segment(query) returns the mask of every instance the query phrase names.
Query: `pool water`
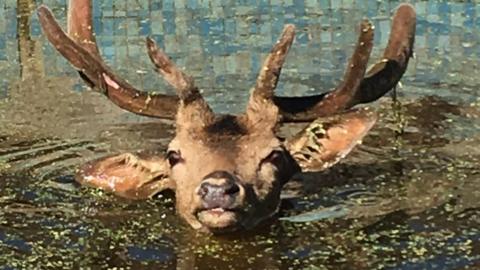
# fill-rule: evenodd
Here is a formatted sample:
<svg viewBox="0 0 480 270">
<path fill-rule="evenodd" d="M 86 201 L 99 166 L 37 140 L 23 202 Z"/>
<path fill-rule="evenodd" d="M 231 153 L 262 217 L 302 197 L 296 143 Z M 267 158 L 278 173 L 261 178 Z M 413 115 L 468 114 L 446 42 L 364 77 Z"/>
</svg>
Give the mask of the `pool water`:
<svg viewBox="0 0 480 270">
<path fill-rule="evenodd" d="M 174 131 L 172 122 L 136 116 L 117 108 L 104 97 L 87 89 L 67 63 L 42 36 L 34 10 L 35 1 L 5 0 L 0 6 L 0 269 L 272 269 L 480 269 L 480 113 L 480 5 L 475 1 L 412 1 L 417 12 L 416 56 L 397 89 L 395 101 L 388 95 L 372 105 L 380 112 L 379 122 L 359 146 L 344 160 L 330 170 L 293 179 L 284 190 L 281 212 L 270 221 L 252 231 L 223 236 L 212 236 L 194 231 L 175 214 L 173 194 L 163 193 L 150 200 L 134 201 L 119 198 L 95 189 L 77 186 L 73 178 L 76 168 L 85 162 L 108 154 L 139 150 L 163 152 Z M 144 37 L 149 35 L 158 41 L 175 62 L 193 76 L 215 111 L 237 113 L 243 109 L 263 58 L 273 45 L 285 22 L 297 25 L 297 37 L 282 74 L 277 92 L 287 95 L 313 94 L 327 90 L 339 82 L 357 36 L 356 27 L 363 17 L 369 17 L 376 27 L 372 62 L 379 58 L 388 39 L 391 12 L 399 1 L 312 0 L 182 1 L 104 1 L 94 4 L 94 26 L 103 56 L 116 71 L 141 89 L 173 93 L 152 69 L 144 48 Z M 65 1 L 44 0 L 65 24 Z M 299 127 L 285 126 L 286 131 Z"/>
</svg>

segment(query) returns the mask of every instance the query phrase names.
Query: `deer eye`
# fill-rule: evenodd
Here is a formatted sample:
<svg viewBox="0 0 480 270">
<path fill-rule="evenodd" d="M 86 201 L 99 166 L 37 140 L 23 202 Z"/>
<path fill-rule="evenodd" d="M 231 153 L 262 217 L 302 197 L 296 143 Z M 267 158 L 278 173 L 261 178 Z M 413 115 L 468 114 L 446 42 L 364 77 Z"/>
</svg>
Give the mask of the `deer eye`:
<svg viewBox="0 0 480 270">
<path fill-rule="evenodd" d="M 262 160 L 261 164 L 270 163 L 274 165 L 278 165 L 281 161 L 283 153 L 282 151 L 278 150 L 273 150 L 268 156 Z"/>
<path fill-rule="evenodd" d="M 183 160 L 179 151 L 169 150 L 166 155 L 166 157 L 170 165 L 170 167 L 172 167 L 179 163 L 179 162 L 183 161 Z"/>
</svg>

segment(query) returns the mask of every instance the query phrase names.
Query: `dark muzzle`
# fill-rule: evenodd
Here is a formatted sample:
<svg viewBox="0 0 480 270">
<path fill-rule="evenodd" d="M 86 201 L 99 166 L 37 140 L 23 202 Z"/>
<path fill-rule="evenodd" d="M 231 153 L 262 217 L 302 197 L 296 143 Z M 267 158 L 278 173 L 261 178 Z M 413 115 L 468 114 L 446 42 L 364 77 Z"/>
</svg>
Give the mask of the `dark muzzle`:
<svg viewBox="0 0 480 270">
<path fill-rule="evenodd" d="M 237 179 L 233 175 L 225 171 L 216 171 L 211 173 L 204 177 L 198 189 L 198 194 L 200 197 L 202 202 L 202 206 L 206 209 L 211 209 L 218 208 L 229 209 L 235 201 L 236 196 L 240 193 L 240 188 L 235 179 Z"/>
</svg>

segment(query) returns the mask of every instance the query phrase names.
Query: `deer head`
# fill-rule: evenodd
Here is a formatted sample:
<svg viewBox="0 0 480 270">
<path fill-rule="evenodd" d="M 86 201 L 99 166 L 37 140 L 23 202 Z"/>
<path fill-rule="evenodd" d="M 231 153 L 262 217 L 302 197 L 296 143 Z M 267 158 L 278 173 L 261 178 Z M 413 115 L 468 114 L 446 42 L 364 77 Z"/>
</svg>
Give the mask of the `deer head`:
<svg viewBox="0 0 480 270">
<path fill-rule="evenodd" d="M 357 104 L 370 102 L 378 98 L 395 86 L 405 70 L 412 52 L 415 27 L 415 13 L 410 5 L 402 5 L 398 8 L 393 22 L 391 39 L 382 60 L 365 76 L 366 67 L 372 47 L 373 26 L 366 20 L 361 23 L 359 39 L 342 83 L 336 88 L 325 94 L 307 97 L 279 97 L 274 94 L 282 66 L 294 38 L 294 25 L 286 25 L 280 38 L 266 59 L 251 93 L 245 113 L 238 115 L 220 115 L 213 112 L 200 93 L 192 78 L 183 73 L 157 46 L 151 38 L 146 41 L 148 53 L 156 69 L 176 90 L 177 96 L 147 93 L 138 90 L 114 74 L 101 59 L 94 38 L 91 25 L 91 6 L 88 0 L 71 0 L 69 5 L 68 34 L 63 31 L 47 7 L 41 6 L 38 12 L 43 31 L 52 44 L 78 71 L 87 84 L 105 95 L 117 105 L 131 112 L 152 117 L 175 119 L 176 132 L 164 156 L 145 156 L 129 153 L 107 157 L 86 164 L 78 172 L 77 179 L 80 183 L 105 189 L 121 196 L 136 199 L 147 198 L 165 189 L 175 190 L 177 211 L 192 227 L 216 233 L 250 228 L 276 213 L 279 206 L 281 189 L 293 175 L 302 171 L 319 171 L 331 166 L 348 153 L 362 138 L 376 121 L 376 114 L 368 109 L 349 109 Z M 288 121 L 313 121 L 294 137 L 284 140 L 276 136 L 277 126 Z"/>
</svg>

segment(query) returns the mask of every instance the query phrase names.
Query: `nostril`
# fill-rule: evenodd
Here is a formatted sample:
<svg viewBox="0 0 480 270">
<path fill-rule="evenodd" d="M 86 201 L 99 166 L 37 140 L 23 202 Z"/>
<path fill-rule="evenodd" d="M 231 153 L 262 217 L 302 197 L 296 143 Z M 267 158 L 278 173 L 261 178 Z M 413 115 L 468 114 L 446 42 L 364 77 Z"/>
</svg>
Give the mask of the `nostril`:
<svg viewBox="0 0 480 270">
<path fill-rule="evenodd" d="M 233 195 L 239 192 L 240 190 L 238 185 L 233 183 L 233 184 L 228 185 L 225 189 L 224 194 L 229 195 Z"/>
<path fill-rule="evenodd" d="M 211 186 L 207 183 L 202 183 L 200 186 L 200 187 L 198 191 L 198 195 L 203 198 L 209 193 L 209 186 Z"/>
</svg>

